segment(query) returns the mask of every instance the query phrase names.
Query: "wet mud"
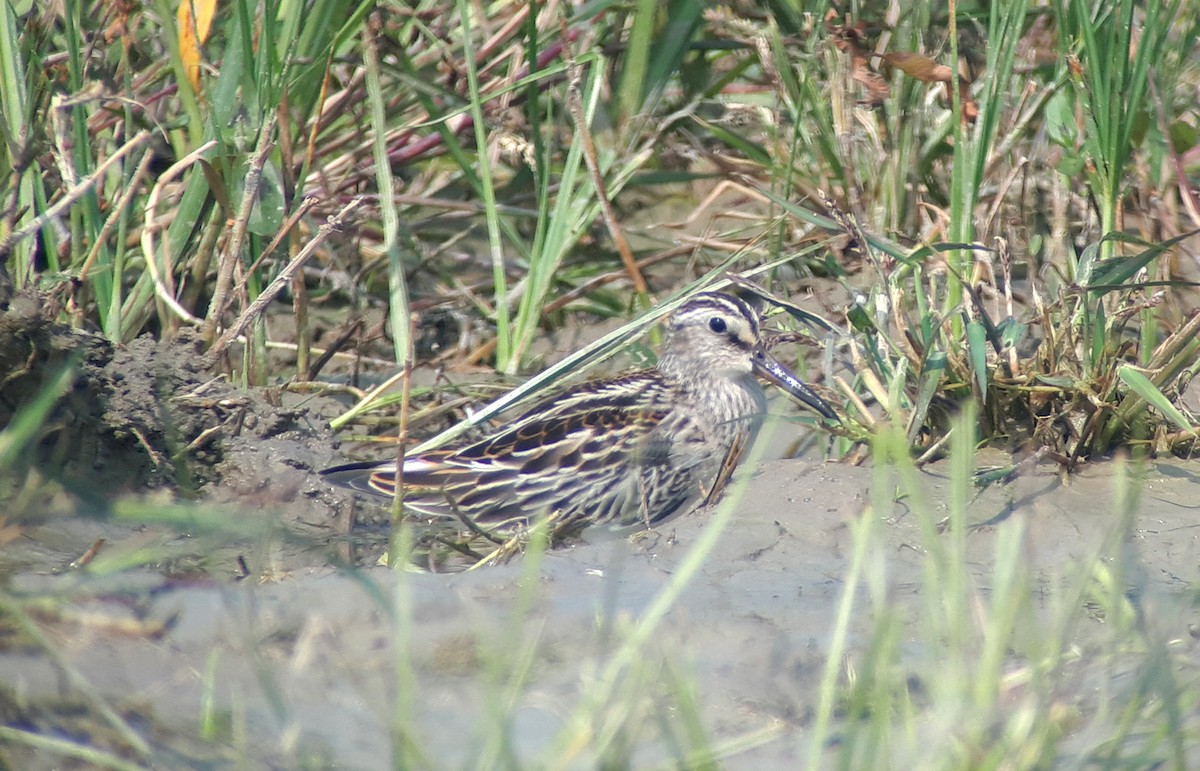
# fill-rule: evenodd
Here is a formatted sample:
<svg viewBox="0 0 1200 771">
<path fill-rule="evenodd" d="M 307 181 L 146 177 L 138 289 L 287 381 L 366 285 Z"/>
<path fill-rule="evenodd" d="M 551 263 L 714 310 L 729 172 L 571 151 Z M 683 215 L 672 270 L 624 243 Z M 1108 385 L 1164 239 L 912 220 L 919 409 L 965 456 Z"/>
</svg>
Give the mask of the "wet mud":
<svg viewBox="0 0 1200 771">
<path fill-rule="evenodd" d="M 392 767 L 397 718 L 438 767 L 462 767 L 487 743 L 501 694 L 518 705 L 507 727 L 516 757 L 531 762 L 552 746 L 584 695 L 715 522 L 712 510 L 695 511 L 636 537 L 598 537 L 546 553 L 534 569 L 523 560 L 460 574 L 398 573 L 358 557 L 354 527 L 363 505 L 324 484 L 314 472 L 341 457 L 327 423 L 345 405 L 325 397 L 235 387 L 199 368 L 197 343 L 186 336 L 163 343 L 142 339 L 122 348 L 54 324 L 30 298 L 12 298 L 0 324 L 0 363 L 11 375 L 0 390 L 2 422 L 73 356 L 80 374 L 18 469 L 8 469 L 0 576 L 35 630 L 24 627 L 10 609 L 0 615 L 0 713 L 5 723 L 163 767 L 243 764 L 265 768 L 325 765 L 363 769 Z M 949 470 L 935 465 L 920 476 L 925 502 L 883 496 L 870 508 L 877 471 L 813 459 L 774 459 L 757 467 L 715 547 L 632 664 L 634 689 L 678 681 L 694 683 L 700 715 L 713 743 L 738 742 L 729 768 L 787 767 L 801 759 L 852 550 L 852 524 L 866 516 L 880 517 L 891 597 L 898 607 L 920 603 L 925 559 L 915 504 L 948 512 Z M 965 542 L 979 592 L 989 591 L 999 532 L 1017 522 L 1024 528 L 1028 568 L 1049 593 L 1069 565 L 1090 558 L 1119 526 L 1112 468 L 1100 463 L 1065 481 L 1049 467 L 980 493 L 970 506 L 972 530 Z M 1200 562 L 1200 466 L 1174 459 L 1154 461 L 1145 469 L 1135 521 L 1120 550 L 1132 590 L 1151 624 L 1193 650 L 1200 632 L 1194 597 Z M 192 518 L 175 527 L 135 514 L 170 508 L 179 497 L 202 501 L 221 529 Z M 7 759 L 21 768 L 60 767 L 60 756 L 11 745 Z M 1063 698 L 1082 712 L 1097 697 L 1090 672 L 1080 663 L 1080 687 Z M 639 737 L 632 755 L 638 766 L 670 760 L 660 742 Z M 851 626 L 851 650 L 867 645 L 872 621 L 866 596 Z M 811 429 L 779 421 L 776 440 L 789 445 Z M 1080 646 L 1105 620 L 1080 615 Z M 102 538 L 104 546 L 91 566 L 71 568 Z M 917 646 L 920 630 L 905 628 L 905 643 Z M 161 559 L 138 561 L 148 547 Z"/>
</svg>

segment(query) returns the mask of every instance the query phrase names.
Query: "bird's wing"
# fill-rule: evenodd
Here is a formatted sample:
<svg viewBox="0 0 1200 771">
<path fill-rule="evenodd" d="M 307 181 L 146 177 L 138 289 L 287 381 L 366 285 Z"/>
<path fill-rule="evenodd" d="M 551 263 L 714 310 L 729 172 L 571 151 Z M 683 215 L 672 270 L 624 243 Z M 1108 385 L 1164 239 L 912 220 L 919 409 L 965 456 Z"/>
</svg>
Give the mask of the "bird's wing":
<svg viewBox="0 0 1200 771">
<path fill-rule="evenodd" d="M 672 411 L 661 396 L 662 382 L 652 370 L 605 381 L 584 383 L 543 402 L 495 434 L 466 445 L 428 452 L 404 460 L 403 478 L 405 505 L 427 516 L 465 516 L 485 527 L 503 527 L 513 522 L 594 505 L 599 513 L 616 513 L 628 503 L 629 490 L 636 488 L 632 467 L 671 463 L 670 440 L 659 428 Z M 332 480 L 360 490 L 391 496 L 396 483 L 395 463 L 353 465 L 329 471 Z"/>
</svg>

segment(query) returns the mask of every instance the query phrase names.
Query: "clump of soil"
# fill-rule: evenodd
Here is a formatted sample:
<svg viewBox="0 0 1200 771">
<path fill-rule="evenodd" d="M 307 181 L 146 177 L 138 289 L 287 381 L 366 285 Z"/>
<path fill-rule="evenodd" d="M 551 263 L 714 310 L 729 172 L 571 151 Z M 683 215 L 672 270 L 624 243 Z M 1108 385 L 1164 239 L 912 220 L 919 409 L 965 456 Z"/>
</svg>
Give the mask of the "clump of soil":
<svg viewBox="0 0 1200 771">
<path fill-rule="evenodd" d="M 75 369 L 71 387 L 62 395 L 37 438 L 12 468 L 5 470 L 3 485 L 11 494 L 41 480 L 53 480 L 65 492 L 48 505 L 45 495 L 27 511 L 8 512 L 8 516 L 44 518 L 71 506 L 87 514 L 101 514 L 114 498 L 164 488 L 184 497 L 202 497 L 219 502 L 235 500 L 255 509 L 280 504 L 299 521 L 325 525 L 334 519 L 337 499 L 312 472 L 330 462 L 333 446 L 327 420 L 345 407 L 325 397 L 306 397 L 275 389 L 240 389 L 202 365 L 201 342 L 191 330 L 161 341 L 146 335 L 127 345 L 115 346 L 101 336 L 60 324 L 45 298 L 30 292 L 0 293 L 0 372 L 9 373 L 0 380 L 0 426 L 5 426 L 67 367 Z"/>
</svg>

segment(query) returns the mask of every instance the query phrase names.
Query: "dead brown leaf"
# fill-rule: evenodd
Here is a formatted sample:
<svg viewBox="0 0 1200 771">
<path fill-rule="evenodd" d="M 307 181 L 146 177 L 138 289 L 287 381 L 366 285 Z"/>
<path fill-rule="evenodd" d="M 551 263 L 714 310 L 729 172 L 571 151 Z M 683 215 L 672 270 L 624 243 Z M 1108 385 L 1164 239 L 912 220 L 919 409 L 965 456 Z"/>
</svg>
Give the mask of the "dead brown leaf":
<svg viewBox="0 0 1200 771">
<path fill-rule="evenodd" d="M 890 93 L 890 87 L 886 79 L 869 66 L 872 56 L 864 42 L 866 27 L 862 22 L 854 23 L 847 17 L 844 24 L 836 24 L 836 12 L 830 11 L 825 18 L 826 29 L 838 50 L 847 54 L 850 58 L 852 78 L 866 89 L 867 97 L 859 102 L 873 108 L 880 106 Z M 952 68 L 922 54 L 904 51 L 894 51 L 880 55 L 885 64 L 923 82 L 945 83 L 947 100 L 951 99 L 950 85 L 957 80 L 962 109 L 963 119 L 966 123 L 973 123 L 978 117 L 978 107 L 970 95 L 970 82 L 962 77 L 956 78 Z"/>
<path fill-rule="evenodd" d="M 947 101 L 952 98 L 949 91 L 950 85 L 955 79 L 954 73 L 950 67 L 924 55 L 911 52 L 896 51 L 884 54 L 882 58 L 886 63 L 923 82 L 939 82 L 945 84 Z M 963 120 L 968 123 L 974 123 L 978 116 L 978 108 L 970 94 L 969 82 L 960 76 L 957 80 L 962 107 Z"/>
</svg>

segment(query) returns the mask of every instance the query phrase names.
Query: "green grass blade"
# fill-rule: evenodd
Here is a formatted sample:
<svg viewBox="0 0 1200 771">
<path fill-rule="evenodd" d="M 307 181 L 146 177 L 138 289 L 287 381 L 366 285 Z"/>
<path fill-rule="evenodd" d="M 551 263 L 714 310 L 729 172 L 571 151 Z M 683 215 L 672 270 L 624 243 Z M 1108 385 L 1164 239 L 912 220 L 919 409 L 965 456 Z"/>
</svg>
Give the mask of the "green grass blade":
<svg viewBox="0 0 1200 771">
<path fill-rule="evenodd" d="M 1120 379 L 1148 404 L 1154 407 L 1162 414 L 1173 422 L 1182 430 L 1188 432 L 1194 432 L 1198 430 L 1183 414 L 1142 372 L 1128 365 L 1121 365 L 1117 371 Z"/>
<path fill-rule="evenodd" d="M 494 305 L 496 317 L 496 360 L 498 369 L 505 372 L 511 368 L 514 333 L 510 320 L 508 301 L 506 265 L 493 178 L 488 162 L 488 133 L 482 110 L 483 98 L 480 91 L 478 68 L 473 40 L 472 8 L 468 0 L 455 0 L 461 25 L 463 59 L 469 88 L 470 106 L 478 163 L 479 190 L 485 210 L 492 269 Z"/>
<path fill-rule="evenodd" d="M 981 402 L 986 402 L 989 377 L 987 367 L 988 337 L 984 325 L 978 321 L 970 321 L 967 325 L 967 336 L 969 360 L 976 384 L 979 390 Z"/>
<path fill-rule="evenodd" d="M 537 333 L 541 319 L 541 313 L 555 273 L 567 255 L 599 214 L 599 206 L 595 186 L 586 171 L 581 130 L 577 130 L 561 169 L 557 185 L 557 196 L 548 217 L 540 222 L 538 234 L 529 260 L 526 288 L 518 308 L 512 338 L 512 356 L 507 371 L 514 371 Z M 603 70 L 597 61 L 587 68 L 587 80 L 582 86 L 584 120 L 591 124 L 599 99 Z M 602 172 L 610 168 L 615 153 L 599 150 L 597 162 Z M 548 196 L 551 192 L 543 187 L 541 195 Z"/>
<path fill-rule="evenodd" d="M 5 180 L 15 173 L 26 144 L 34 134 L 27 130 L 34 126 L 27 82 L 27 65 L 22 53 L 22 37 L 17 27 L 17 18 L 11 2 L 0 2 L 0 125 L 0 140 L 0 174 Z M 39 173 L 36 167 L 27 168 L 12 182 L 13 188 L 5 192 L 20 213 L 12 222 L 13 231 L 20 230 L 33 221 L 40 210 L 35 188 L 39 186 Z M 13 245 L 11 254 L 0 254 L 0 260 L 6 260 L 11 269 L 10 273 L 17 287 L 24 287 L 32 281 L 34 241 L 31 237 Z M 47 245 L 53 245 L 52 227 L 46 226 Z M 13 233 L 0 231 L 0 242 Z"/>
<path fill-rule="evenodd" d="M 1149 247 L 1138 254 L 1124 257 L 1113 257 L 1098 264 L 1091 265 L 1086 281 L 1081 281 L 1080 284 L 1093 292 L 1103 293 L 1117 289 L 1156 259 L 1170 249 L 1200 233 L 1200 230 L 1193 230 L 1157 244 L 1150 244 L 1135 236 L 1118 232 L 1107 234 L 1103 240 L 1133 243 Z"/>
<path fill-rule="evenodd" d="M 632 20 L 629 24 L 629 36 L 628 45 L 622 58 L 621 80 L 618 90 L 618 113 L 623 121 L 627 121 L 638 113 L 641 108 L 643 99 L 649 87 L 648 76 L 649 63 L 652 49 L 656 46 L 654 33 L 656 24 L 656 14 L 660 4 L 654 0 L 637 0 L 636 5 L 631 12 Z"/>
<path fill-rule="evenodd" d="M 384 235 L 384 250 L 388 259 L 389 305 L 388 323 L 392 333 L 395 361 L 402 365 L 410 359 L 412 349 L 409 299 L 404 265 L 400 253 L 399 230 L 399 216 L 395 202 L 395 189 L 386 145 L 387 123 L 380 79 L 381 74 L 373 32 L 364 26 L 364 60 L 366 72 L 366 83 L 373 127 L 372 147 Z"/>
<path fill-rule="evenodd" d="M 667 85 L 680 66 L 699 27 L 706 3 L 695 0 L 670 0 L 666 12 L 666 20 L 656 34 L 643 92 L 647 99 L 655 99 Z"/>
<path fill-rule="evenodd" d="M 26 451 L 46 423 L 51 411 L 65 392 L 74 378 L 76 371 L 76 362 L 71 361 L 61 367 L 58 372 L 45 382 L 32 401 L 18 409 L 13 417 L 0 433 L 0 468 L 10 467 L 19 456 Z"/>
</svg>

